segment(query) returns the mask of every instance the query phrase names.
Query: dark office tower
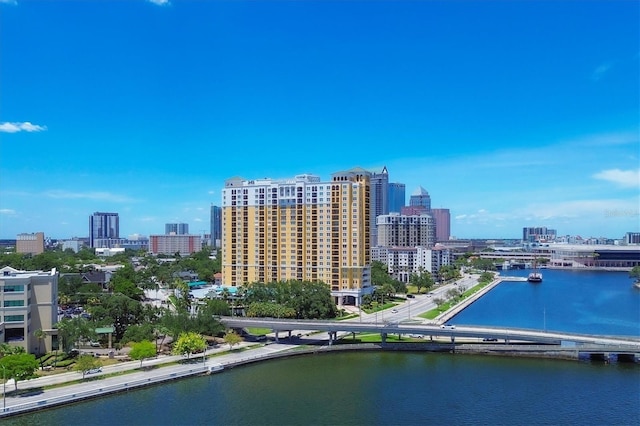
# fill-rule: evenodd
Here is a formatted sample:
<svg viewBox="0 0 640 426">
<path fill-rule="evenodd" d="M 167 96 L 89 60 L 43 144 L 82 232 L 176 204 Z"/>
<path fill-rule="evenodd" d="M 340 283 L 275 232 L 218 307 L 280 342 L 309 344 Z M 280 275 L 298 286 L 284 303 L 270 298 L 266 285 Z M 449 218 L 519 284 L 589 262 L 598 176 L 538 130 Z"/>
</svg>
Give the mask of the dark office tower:
<svg viewBox="0 0 640 426">
<path fill-rule="evenodd" d="M 438 208 L 436 209 L 432 209 L 431 212 L 435 222 L 436 232 L 436 241 L 449 241 L 450 237 L 450 209 Z"/>
<path fill-rule="evenodd" d="M 95 212 L 89 219 L 89 231 L 90 247 L 95 249 L 95 241 L 103 239 L 119 239 L 119 218 L 118 213 Z"/>
<path fill-rule="evenodd" d="M 430 196 L 426 190 L 422 187 L 418 187 L 410 197 L 409 206 L 414 207 L 424 207 L 427 212 L 431 212 L 431 201 Z"/>
<path fill-rule="evenodd" d="M 405 184 L 401 183 L 389 183 L 388 199 L 389 209 L 389 213 L 400 213 L 406 202 L 406 189 Z"/>
<path fill-rule="evenodd" d="M 168 235 L 188 235 L 189 233 L 189 229 L 188 224 L 184 223 L 169 223 L 165 225 L 165 234 Z"/>
<path fill-rule="evenodd" d="M 221 248 L 222 238 L 222 207 L 211 205 L 210 228 L 210 237 L 211 239 L 210 246 L 214 248 Z"/>
<path fill-rule="evenodd" d="M 371 172 L 370 187 L 370 247 L 374 247 L 377 246 L 377 240 L 376 217 L 389 213 L 389 205 L 388 201 L 389 189 L 388 172 L 386 166 L 379 171 L 375 171 Z"/>
</svg>

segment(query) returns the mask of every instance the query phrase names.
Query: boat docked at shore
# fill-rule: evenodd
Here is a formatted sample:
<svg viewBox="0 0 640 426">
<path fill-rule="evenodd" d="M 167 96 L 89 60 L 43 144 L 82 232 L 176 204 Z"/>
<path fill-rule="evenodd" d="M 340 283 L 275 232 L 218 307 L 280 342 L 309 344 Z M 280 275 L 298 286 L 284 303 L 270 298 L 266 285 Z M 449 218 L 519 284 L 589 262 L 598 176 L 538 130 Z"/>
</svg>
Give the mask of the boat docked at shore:
<svg viewBox="0 0 640 426">
<path fill-rule="evenodd" d="M 542 282 L 542 275 L 538 270 L 536 262 L 534 262 L 533 265 L 533 270 L 528 276 L 526 281 L 534 283 L 538 283 Z"/>
</svg>

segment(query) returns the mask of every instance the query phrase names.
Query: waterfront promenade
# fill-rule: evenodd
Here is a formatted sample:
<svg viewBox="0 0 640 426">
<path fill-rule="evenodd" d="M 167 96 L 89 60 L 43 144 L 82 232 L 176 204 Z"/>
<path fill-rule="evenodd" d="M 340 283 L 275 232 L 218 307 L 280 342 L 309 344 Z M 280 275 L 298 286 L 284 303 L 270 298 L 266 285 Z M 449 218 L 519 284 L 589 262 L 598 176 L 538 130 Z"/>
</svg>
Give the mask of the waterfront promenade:
<svg viewBox="0 0 640 426">
<path fill-rule="evenodd" d="M 297 346 L 288 344 L 268 345 L 257 345 L 244 342 L 231 349 L 226 345 L 206 351 L 204 358 L 202 354 L 196 354 L 188 360 L 183 356 L 162 356 L 144 361 L 141 369 L 139 361 L 130 361 L 102 367 L 102 372 L 95 374 L 88 374 L 84 381 L 80 372 L 67 372 L 18 382 L 18 392 L 13 392 L 14 387 L 12 383 L 7 383 L 5 387 L 7 392 L 3 397 L 0 417 L 15 415 L 31 411 L 74 402 L 89 398 L 99 397 L 111 393 L 120 392 L 190 376 L 206 374 L 210 368 L 217 369 L 269 358 L 279 355 Z"/>
</svg>

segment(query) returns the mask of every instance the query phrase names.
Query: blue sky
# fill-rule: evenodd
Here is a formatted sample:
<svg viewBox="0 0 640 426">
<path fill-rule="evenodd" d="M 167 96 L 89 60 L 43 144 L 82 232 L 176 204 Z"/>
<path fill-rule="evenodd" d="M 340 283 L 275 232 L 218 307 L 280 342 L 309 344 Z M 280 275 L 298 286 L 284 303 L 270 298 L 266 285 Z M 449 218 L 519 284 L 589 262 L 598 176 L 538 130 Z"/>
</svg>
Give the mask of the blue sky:
<svg viewBox="0 0 640 426">
<path fill-rule="evenodd" d="M 523 226 L 549 226 L 562 235 L 622 237 L 626 231 L 640 231 L 640 34 L 638 1 L 368 1 L 252 0 L 203 1 L 169 0 L 70 1 L 0 0 L 0 238 L 15 238 L 17 233 L 42 231 L 53 239 L 88 235 L 88 217 L 95 211 L 119 212 L 121 235 L 163 233 L 165 222 L 187 222 L 192 233 L 209 232 L 209 205 L 218 203 L 225 178 L 284 178 L 308 172 L 330 180 L 330 173 L 354 167 L 378 168 L 386 164 L 392 182 L 405 182 L 408 196 L 420 185 L 430 192 L 433 206 L 451 209 L 451 233 L 458 238 L 520 238 Z"/>
</svg>

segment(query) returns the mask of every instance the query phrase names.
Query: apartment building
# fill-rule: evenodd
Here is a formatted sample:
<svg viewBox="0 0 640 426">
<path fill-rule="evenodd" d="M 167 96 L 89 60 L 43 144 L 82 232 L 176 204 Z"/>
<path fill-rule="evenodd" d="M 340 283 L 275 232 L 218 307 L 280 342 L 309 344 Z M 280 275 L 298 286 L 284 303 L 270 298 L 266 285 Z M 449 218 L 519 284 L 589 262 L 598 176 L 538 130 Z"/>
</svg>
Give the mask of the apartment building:
<svg viewBox="0 0 640 426">
<path fill-rule="evenodd" d="M 423 211 L 420 215 L 405 215 L 394 213 L 378 216 L 376 222 L 378 230 L 378 246 L 387 246 L 414 247 L 421 246 L 429 248 L 435 244 L 436 234 L 435 223 L 432 215 Z"/>
<path fill-rule="evenodd" d="M 378 261 L 386 265 L 389 275 L 396 280 L 406 283 L 410 281 L 411 275 L 426 272 L 436 275 L 441 267 L 452 263 L 452 256 L 450 250 L 439 245 L 432 248 L 418 246 L 414 247 L 388 247 L 380 246 L 372 248 L 372 261 Z"/>
<path fill-rule="evenodd" d="M 151 235 L 149 238 L 149 253 L 156 254 L 173 255 L 178 252 L 181 256 L 187 256 L 191 254 L 202 250 L 202 238 L 198 235 L 189 235 L 164 234 L 160 235 Z"/>
<path fill-rule="evenodd" d="M 337 304 L 359 304 L 363 295 L 371 293 L 369 240 L 370 232 L 370 172 L 357 168 L 333 174 L 330 182 L 323 182 L 317 175 L 303 174 L 290 179 L 278 180 L 269 179 L 247 180 L 238 177 L 226 180 L 222 195 L 222 281 L 224 286 L 240 286 L 246 283 L 292 280 L 325 282 Z"/>
<path fill-rule="evenodd" d="M 54 268 L 50 271 L 21 271 L 7 266 L 0 269 L 0 304 L 1 308 L 0 329 L 0 342 L 23 347 L 27 352 L 37 354 L 53 350 L 57 345 L 57 332 L 53 328 L 57 321 L 57 297 L 59 273 Z M 37 338 L 34 333 L 37 330 L 43 330 L 46 336 L 42 339 Z"/>
</svg>

